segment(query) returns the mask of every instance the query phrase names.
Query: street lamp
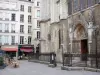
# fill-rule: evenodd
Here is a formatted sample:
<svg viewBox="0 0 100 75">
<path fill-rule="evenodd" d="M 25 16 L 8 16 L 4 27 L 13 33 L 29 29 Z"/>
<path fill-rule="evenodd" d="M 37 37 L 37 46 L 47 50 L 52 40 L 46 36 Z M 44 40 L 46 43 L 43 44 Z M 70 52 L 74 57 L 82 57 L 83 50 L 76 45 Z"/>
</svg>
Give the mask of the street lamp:
<svg viewBox="0 0 100 75">
<path fill-rule="evenodd" d="M 16 53 L 16 60 L 18 60 L 18 59 L 19 52 L 18 54 L 19 50 L 20 38 L 20 31 L 19 29 L 17 33 L 18 35 L 18 39 L 16 43 L 18 43 L 18 51 Z"/>
</svg>

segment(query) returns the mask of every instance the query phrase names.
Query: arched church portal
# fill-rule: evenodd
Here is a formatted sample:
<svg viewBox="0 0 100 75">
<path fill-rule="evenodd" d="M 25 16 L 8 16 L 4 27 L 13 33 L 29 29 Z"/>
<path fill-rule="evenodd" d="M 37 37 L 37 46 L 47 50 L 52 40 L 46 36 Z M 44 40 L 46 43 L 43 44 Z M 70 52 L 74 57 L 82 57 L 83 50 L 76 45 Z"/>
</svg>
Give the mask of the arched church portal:
<svg viewBox="0 0 100 75">
<path fill-rule="evenodd" d="M 88 52 L 88 43 L 87 32 L 85 28 L 82 24 L 77 24 L 75 28 L 74 29 L 74 41 L 73 39 L 74 43 L 74 47 L 72 48 L 76 47 L 76 52 L 80 52 L 79 53 L 83 54 Z M 73 49 L 73 51 L 74 51 L 74 50 Z M 79 51 L 77 51 L 77 50 L 78 50 Z"/>
</svg>

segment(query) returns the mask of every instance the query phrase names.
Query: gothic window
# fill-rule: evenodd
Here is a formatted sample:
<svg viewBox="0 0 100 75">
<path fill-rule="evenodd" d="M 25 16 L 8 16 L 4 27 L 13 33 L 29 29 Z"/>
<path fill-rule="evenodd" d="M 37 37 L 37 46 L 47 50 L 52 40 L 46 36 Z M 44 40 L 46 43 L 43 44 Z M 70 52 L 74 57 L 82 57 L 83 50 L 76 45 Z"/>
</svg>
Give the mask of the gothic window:
<svg viewBox="0 0 100 75">
<path fill-rule="evenodd" d="M 72 13 L 72 4 L 71 0 L 68 0 L 68 14 L 71 15 Z"/>
<path fill-rule="evenodd" d="M 95 3 L 99 3 L 100 1 L 100 0 L 95 0 Z"/>
<path fill-rule="evenodd" d="M 14 45 L 15 43 L 15 36 L 11 36 L 11 44 Z"/>
<path fill-rule="evenodd" d="M 73 0 L 73 6 L 74 12 L 77 12 L 79 9 L 79 0 Z"/>
<path fill-rule="evenodd" d="M 96 0 L 87 0 L 87 6 L 89 7 L 94 5 L 95 1 Z"/>
<path fill-rule="evenodd" d="M 86 0 L 80 0 L 80 10 L 82 10 L 86 8 Z"/>
</svg>

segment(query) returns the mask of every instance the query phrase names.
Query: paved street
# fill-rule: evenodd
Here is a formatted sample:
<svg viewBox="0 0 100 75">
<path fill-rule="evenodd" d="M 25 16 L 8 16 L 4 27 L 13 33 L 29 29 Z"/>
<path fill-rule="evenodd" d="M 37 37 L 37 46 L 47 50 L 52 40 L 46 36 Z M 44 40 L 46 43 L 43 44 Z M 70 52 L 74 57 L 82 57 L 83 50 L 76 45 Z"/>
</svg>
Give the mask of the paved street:
<svg viewBox="0 0 100 75">
<path fill-rule="evenodd" d="M 18 68 L 14 68 L 8 67 L 2 70 L 0 70 L 0 75 L 100 75 L 100 73 L 93 72 L 83 71 L 69 71 L 61 70 L 60 67 L 53 68 L 49 67 L 46 65 L 41 64 L 37 63 L 30 62 L 26 61 L 20 61 L 20 67 Z"/>
</svg>

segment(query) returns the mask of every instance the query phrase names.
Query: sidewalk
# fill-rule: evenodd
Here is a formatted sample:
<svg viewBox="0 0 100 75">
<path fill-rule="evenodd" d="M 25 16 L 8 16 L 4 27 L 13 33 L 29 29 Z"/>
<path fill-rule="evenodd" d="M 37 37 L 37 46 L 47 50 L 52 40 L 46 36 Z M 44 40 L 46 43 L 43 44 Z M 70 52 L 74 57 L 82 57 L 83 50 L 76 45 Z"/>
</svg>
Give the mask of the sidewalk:
<svg viewBox="0 0 100 75">
<path fill-rule="evenodd" d="M 100 72 L 100 69 L 91 68 L 87 67 L 74 67 L 62 66 L 62 64 L 61 63 L 57 63 L 57 67 L 61 68 L 61 70 L 73 71 L 78 70 L 79 71 L 80 70 L 84 71 L 82 70 L 86 71 L 99 72 Z M 29 60 L 29 62 L 33 62 L 43 64 L 49 65 L 47 66 L 51 67 L 55 67 L 53 65 L 48 62 L 44 61 L 34 60 Z"/>
<path fill-rule="evenodd" d="M 43 64 L 49 65 L 50 63 L 45 61 L 33 60 L 28 60 L 29 62 L 33 62 Z"/>
<path fill-rule="evenodd" d="M 100 73 L 98 72 L 83 71 L 69 71 L 61 70 L 60 66 L 59 68 L 59 63 L 57 67 L 53 68 L 48 67 L 47 65 L 41 64 L 30 62 L 29 62 L 26 60 L 20 60 L 20 67 L 18 68 L 13 68 L 9 66 L 2 70 L 0 70 L 0 75 L 100 75 Z"/>
</svg>

